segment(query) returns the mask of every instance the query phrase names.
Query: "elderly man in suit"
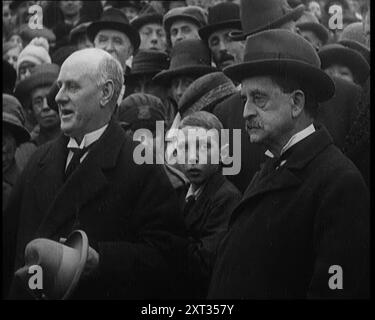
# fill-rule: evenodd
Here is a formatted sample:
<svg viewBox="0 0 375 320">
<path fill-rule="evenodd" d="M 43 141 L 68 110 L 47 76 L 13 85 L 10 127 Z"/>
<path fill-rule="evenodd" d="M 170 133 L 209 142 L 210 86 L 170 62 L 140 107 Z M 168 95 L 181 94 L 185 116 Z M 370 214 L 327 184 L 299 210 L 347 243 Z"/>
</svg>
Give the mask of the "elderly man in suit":
<svg viewBox="0 0 375 320">
<path fill-rule="evenodd" d="M 56 98 L 61 119 L 62 135 L 56 140 L 42 146 L 30 160 L 14 189 L 4 219 L 4 259 L 6 275 L 11 276 L 12 272 L 23 265 L 25 246 L 32 240 L 39 237 L 58 241 L 77 229 L 85 231 L 89 239 L 90 249 L 82 280 L 73 297 L 79 299 L 124 299 L 164 297 L 175 294 L 172 289 L 177 283 L 174 277 L 180 268 L 175 263 L 182 260 L 185 245 L 183 221 L 174 192 L 162 168 L 155 165 L 136 165 L 133 159 L 134 142 L 127 137 L 124 131 L 112 118 L 123 81 L 123 71 L 118 61 L 101 49 L 91 48 L 74 52 L 63 64 L 57 81 L 59 88 Z M 14 280 L 10 289 L 10 298 L 29 298 Z"/>
<path fill-rule="evenodd" d="M 286 30 L 270 30 L 261 32 L 247 38 L 244 63 L 225 68 L 224 73 L 231 78 L 242 83 L 241 96 L 244 102 L 243 114 L 250 142 L 265 145 L 269 159 L 255 176 L 245 192 L 241 202 L 233 211 L 228 232 L 220 247 L 209 291 L 209 298 L 272 299 L 337 298 L 358 298 L 368 296 L 369 273 L 369 194 L 366 185 L 357 168 L 334 144 L 331 137 L 325 128 L 314 121 L 318 103 L 329 99 L 334 93 L 334 84 L 330 77 L 321 70 L 319 57 L 313 47 L 302 37 Z"/>
</svg>

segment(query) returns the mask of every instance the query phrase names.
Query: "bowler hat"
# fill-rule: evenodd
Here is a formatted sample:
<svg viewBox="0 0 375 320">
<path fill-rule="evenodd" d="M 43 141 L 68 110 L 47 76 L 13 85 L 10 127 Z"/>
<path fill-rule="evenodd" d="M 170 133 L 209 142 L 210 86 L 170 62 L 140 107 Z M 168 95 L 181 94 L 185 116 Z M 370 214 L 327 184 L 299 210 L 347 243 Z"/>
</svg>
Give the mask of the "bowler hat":
<svg viewBox="0 0 375 320">
<path fill-rule="evenodd" d="M 57 64 L 43 64 L 35 67 L 33 71 L 29 77 L 19 82 L 15 90 L 15 94 L 18 98 L 22 100 L 26 98 L 26 97 L 30 95 L 32 90 L 38 87 L 47 86 L 51 86 L 58 76 L 60 68 Z"/>
<path fill-rule="evenodd" d="M 275 29 L 261 32 L 247 38 L 244 57 L 244 62 L 224 68 L 223 72 L 233 80 L 238 81 L 256 76 L 279 75 L 284 75 L 293 79 L 310 92 L 313 93 L 318 103 L 327 100 L 334 94 L 335 89 L 333 81 L 324 71 L 320 69 L 321 63 L 317 53 L 308 41 L 301 36 L 287 30 L 279 29 Z"/>
<path fill-rule="evenodd" d="M 191 113 L 203 110 L 211 112 L 216 105 L 227 97 L 235 93 L 236 89 L 232 81 L 221 72 L 215 72 L 204 75 L 192 82 L 184 93 L 179 101 L 178 106 L 179 111 L 183 117 L 184 117 Z"/>
<path fill-rule="evenodd" d="M 94 40 L 98 32 L 103 29 L 112 29 L 117 30 L 122 32 L 128 36 L 135 50 L 139 49 L 140 41 L 140 37 L 138 31 L 131 26 L 125 14 L 121 10 L 113 8 L 109 8 L 103 12 L 102 16 L 101 16 L 100 20 L 93 22 L 87 29 L 87 34 L 90 40 L 90 41 L 94 42 Z"/>
<path fill-rule="evenodd" d="M 329 38 L 329 33 L 328 29 L 321 24 L 320 23 L 312 22 L 306 22 L 302 23 L 299 23 L 295 26 L 297 27 L 301 30 L 307 30 L 313 32 L 323 44 L 324 45 L 326 44 Z"/>
<path fill-rule="evenodd" d="M 131 7 L 134 8 L 139 11 L 140 10 L 142 9 L 143 4 L 142 2 L 138 0 L 139 1 L 109 1 L 111 4 L 113 8 L 117 8 L 119 9 L 127 7 Z"/>
<path fill-rule="evenodd" d="M 41 238 L 33 240 L 27 244 L 25 251 L 25 266 L 19 269 L 15 273 L 16 279 L 20 280 L 28 289 L 35 298 L 39 297 L 36 291 L 28 288 L 29 268 L 34 265 L 41 267 L 43 278 L 43 284 L 42 293 L 47 299 L 54 300 L 66 300 L 72 294 L 78 283 L 87 260 L 89 247 L 87 235 L 82 230 L 76 230 L 70 234 L 68 238 L 63 244 L 52 240 Z"/>
<path fill-rule="evenodd" d="M 341 40 L 337 43 L 342 45 L 344 45 L 343 46 L 351 49 L 356 51 L 362 55 L 370 66 L 371 56 L 370 49 L 366 46 L 354 40 Z"/>
<path fill-rule="evenodd" d="M 294 20 L 296 22 L 303 13 L 304 9 L 304 5 L 300 5 L 292 9 L 286 0 L 241 0 L 241 8 L 240 12 L 242 28 L 242 31 L 234 31 L 229 35 L 235 40 L 244 40 L 249 35 L 269 29 L 274 29 L 279 27 L 287 22 Z"/>
<path fill-rule="evenodd" d="M 210 51 L 207 46 L 202 40 L 194 39 L 187 39 L 176 43 L 171 52 L 171 60 L 169 69 L 160 72 L 152 79 L 156 81 L 166 82 L 177 76 L 184 75 L 190 75 L 199 76 L 216 71 L 217 69 L 211 66 L 211 56 Z"/>
<path fill-rule="evenodd" d="M 339 44 L 328 44 L 320 49 L 318 53 L 321 61 L 321 68 L 325 69 L 332 65 L 336 64 L 340 64 L 345 66 L 349 68 L 353 74 L 355 82 L 362 84 L 368 77 L 370 71 L 370 67 L 366 60 L 361 54 L 354 50 Z"/>
<path fill-rule="evenodd" d="M 10 129 L 14 136 L 18 144 L 25 142 L 30 140 L 30 135 L 28 131 L 25 127 L 25 118 L 22 107 L 20 103 L 14 96 L 3 93 L 3 125 Z"/>
<path fill-rule="evenodd" d="M 130 79 L 138 76 L 145 75 L 153 76 L 159 72 L 168 68 L 169 66 L 169 57 L 166 53 L 153 50 L 139 50 L 137 54 L 135 55 L 133 59 L 130 74 L 126 75 L 126 79 Z"/>
<path fill-rule="evenodd" d="M 170 10 L 164 15 L 163 24 L 166 31 L 169 32 L 171 27 L 173 23 L 179 20 L 187 20 L 192 22 L 198 26 L 199 28 L 205 26 L 207 23 L 207 14 L 205 10 L 200 7 L 196 6 L 189 6 L 185 7 L 177 7 Z"/>
<path fill-rule="evenodd" d="M 150 5 L 146 6 L 142 9 L 137 17 L 133 19 L 132 20 L 130 24 L 136 29 L 139 30 L 143 25 L 148 24 L 154 23 L 162 25 L 163 21 L 163 16 L 160 12 L 159 14 L 154 7 Z"/>
<path fill-rule="evenodd" d="M 208 8 L 208 25 L 199 29 L 199 34 L 202 40 L 207 41 L 210 35 L 216 31 L 228 28 L 232 28 L 236 29 L 241 30 L 240 7 L 236 3 L 224 2 Z"/>
</svg>

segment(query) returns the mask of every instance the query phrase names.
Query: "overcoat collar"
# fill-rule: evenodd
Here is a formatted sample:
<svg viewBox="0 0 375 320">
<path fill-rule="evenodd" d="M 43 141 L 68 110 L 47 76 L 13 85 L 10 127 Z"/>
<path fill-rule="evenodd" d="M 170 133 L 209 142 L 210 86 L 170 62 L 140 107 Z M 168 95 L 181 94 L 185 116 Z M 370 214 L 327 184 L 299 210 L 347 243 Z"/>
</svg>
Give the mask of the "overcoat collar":
<svg viewBox="0 0 375 320">
<path fill-rule="evenodd" d="M 301 179 L 299 178 L 298 171 L 302 169 L 310 163 L 310 162 L 333 142 L 331 137 L 325 128 L 319 125 L 314 125 L 317 129 L 316 132 L 307 137 L 292 147 L 286 159 L 287 160 L 284 166 L 277 170 L 270 170 L 270 163 L 266 162 L 255 176 L 244 194 L 242 202 L 261 194 L 272 191 L 297 186 L 302 183 Z M 269 174 L 265 174 L 266 169 L 267 170 L 273 171 Z"/>
<path fill-rule="evenodd" d="M 121 127 L 112 120 L 104 133 L 79 167 L 64 183 L 64 172 L 68 152 L 67 147 L 68 138 L 62 135 L 51 146 L 45 157 L 39 161 L 39 169 L 37 179 L 41 179 L 35 185 L 38 205 L 43 208 L 46 204 L 50 206 L 45 208 L 47 212 L 39 228 L 37 235 L 45 237 L 53 237 L 58 231 L 62 227 L 79 212 L 81 207 L 98 193 L 105 188 L 108 183 L 104 169 L 109 169 L 116 166 L 117 160 L 123 144 L 125 141 L 125 135 Z"/>
</svg>

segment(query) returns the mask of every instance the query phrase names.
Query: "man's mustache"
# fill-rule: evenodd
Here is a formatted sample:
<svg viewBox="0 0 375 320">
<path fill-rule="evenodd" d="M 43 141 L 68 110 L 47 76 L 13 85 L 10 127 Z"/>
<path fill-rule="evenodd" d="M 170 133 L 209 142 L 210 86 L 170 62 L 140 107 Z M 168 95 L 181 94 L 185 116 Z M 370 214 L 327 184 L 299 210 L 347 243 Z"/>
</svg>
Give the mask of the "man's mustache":
<svg viewBox="0 0 375 320">
<path fill-rule="evenodd" d="M 223 52 L 219 53 L 218 62 L 220 63 L 230 60 L 234 60 L 234 56 L 225 51 L 226 52 Z"/>
</svg>

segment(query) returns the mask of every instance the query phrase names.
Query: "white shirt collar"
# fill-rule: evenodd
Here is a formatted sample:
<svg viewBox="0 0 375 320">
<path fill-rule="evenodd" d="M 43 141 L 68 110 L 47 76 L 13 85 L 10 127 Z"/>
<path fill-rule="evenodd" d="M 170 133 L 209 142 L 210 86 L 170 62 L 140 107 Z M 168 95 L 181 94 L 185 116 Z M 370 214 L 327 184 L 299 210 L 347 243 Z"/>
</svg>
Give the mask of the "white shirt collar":
<svg viewBox="0 0 375 320">
<path fill-rule="evenodd" d="M 281 155 L 284 153 L 294 145 L 296 144 L 310 135 L 316 131 L 314 126 L 312 123 L 311 125 L 300 131 L 291 137 L 284 147 L 282 149 L 280 155 Z M 270 150 L 265 151 L 265 155 L 271 158 L 274 158 L 274 156 Z"/>
<path fill-rule="evenodd" d="M 192 184 L 190 184 L 188 191 L 186 195 L 185 200 L 187 201 L 189 197 L 193 196 L 195 199 L 195 201 L 200 194 L 202 190 L 202 186 L 197 189 L 194 191 Z"/>
<path fill-rule="evenodd" d="M 70 148 L 77 148 L 82 149 L 89 146 L 100 138 L 106 129 L 108 125 L 107 123 L 106 125 L 92 132 L 86 134 L 83 138 L 79 146 L 78 144 L 74 138 L 70 137 L 67 147 Z"/>
</svg>

